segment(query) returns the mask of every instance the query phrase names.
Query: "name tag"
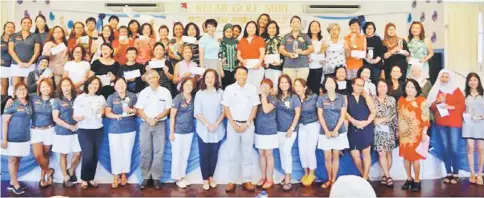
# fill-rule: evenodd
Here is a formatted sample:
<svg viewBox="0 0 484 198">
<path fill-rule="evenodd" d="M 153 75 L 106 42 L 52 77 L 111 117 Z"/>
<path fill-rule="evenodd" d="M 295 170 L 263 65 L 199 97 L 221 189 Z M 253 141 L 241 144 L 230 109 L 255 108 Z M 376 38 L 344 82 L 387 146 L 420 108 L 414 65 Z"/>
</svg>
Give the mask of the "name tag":
<svg viewBox="0 0 484 198">
<path fill-rule="evenodd" d="M 60 105 L 64 107 L 68 106 L 68 103 L 63 103 Z"/>
<path fill-rule="evenodd" d="M 324 105 L 326 106 L 331 105 L 331 102 L 327 101 L 324 101 L 323 104 Z"/>
<path fill-rule="evenodd" d="M 42 104 L 41 101 L 35 101 L 35 104 L 40 104 L 38 105 Z"/>
<path fill-rule="evenodd" d="M 15 39 L 15 40 L 20 41 L 22 41 L 23 40 L 21 36 L 17 36 Z"/>
<path fill-rule="evenodd" d="M 17 110 L 17 112 L 24 112 L 25 110 L 25 108 L 23 107 L 18 107 Z"/>
<path fill-rule="evenodd" d="M 120 102 L 118 101 L 114 101 L 113 104 L 120 104 Z"/>
<path fill-rule="evenodd" d="M 189 105 L 185 103 L 180 106 L 183 108 L 187 108 L 188 106 Z"/>
</svg>

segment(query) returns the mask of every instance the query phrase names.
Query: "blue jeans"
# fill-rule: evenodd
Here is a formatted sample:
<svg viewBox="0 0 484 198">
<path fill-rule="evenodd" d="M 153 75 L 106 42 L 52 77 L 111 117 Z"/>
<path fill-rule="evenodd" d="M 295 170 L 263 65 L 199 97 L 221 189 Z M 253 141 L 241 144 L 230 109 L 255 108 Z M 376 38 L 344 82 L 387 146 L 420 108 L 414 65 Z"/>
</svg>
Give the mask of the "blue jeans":
<svg viewBox="0 0 484 198">
<path fill-rule="evenodd" d="M 442 126 L 438 126 L 443 145 L 443 153 L 444 151 L 443 158 L 447 174 L 458 174 L 459 169 L 460 167 L 458 155 L 459 138 L 461 137 L 461 133 L 462 129 L 460 128 Z"/>
<path fill-rule="evenodd" d="M 218 152 L 221 145 L 221 141 L 220 141 L 216 143 L 207 143 L 203 142 L 202 138 L 198 137 L 198 143 L 200 159 L 200 167 L 202 174 L 203 181 L 204 180 L 208 180 L 209 177 L 213 177 L 216 168 L 218 157 Z"/>
</svg>

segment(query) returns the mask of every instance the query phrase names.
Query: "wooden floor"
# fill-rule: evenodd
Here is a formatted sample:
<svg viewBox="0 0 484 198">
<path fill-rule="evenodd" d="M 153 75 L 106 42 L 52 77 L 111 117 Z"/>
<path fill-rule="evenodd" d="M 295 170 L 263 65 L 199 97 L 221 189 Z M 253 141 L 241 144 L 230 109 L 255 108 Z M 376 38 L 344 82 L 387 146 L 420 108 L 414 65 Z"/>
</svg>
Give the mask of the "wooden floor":
<svg viewBox="0 0 484 198">
<path fill-rule="evenodd" d="M 243 191 L 239 185 L 235 193 L 226 193 L 224 189 L 225 185 L 220 185 L 215 189 L 208 191 L 204 191 L 200 185 L 192 185 L 186 189 L 178 189 L 172 184 L 163 184 L 161 189 L 157 190 L 150 188 L 141 191 L 136 185 L 129 185 L 115 189 L 111 189 L 110 185 L 104 183 L 95 189 L 82 190 L 79 185 L 74 188 L 63 188 L 61 184 L 56 184 L 52 187 L 45 189 L 40 189 L 37 182 L 29 182 L 24 184 L 28 185 L 26 193 L 22 196 L 26 197 L 47 196 L 80 196 L 84 197 L 113 196 L 119 197 L 136 196 L 181 197 L 179 196 L 199 197 L 208 196 L 219 197 L 223 196 L 252 197 L 256 196 L 261 191 L 251 192 Z M 443 184 L 440 180 L 424 180 L 422 184 L 422 192 L 415 193 L 401 190 L 400 188 L 404 181 L 396 181 L 393 189 L 382 186 L 377 182 L 372 182 L 372 185 L 375 189 L 377 196 L 382 197 L 443 197 L 484 197 L 484 186 L 470 185 L 466 178 L 460 184 L 454 185 Z M 306 188 L 299 185 L 294 185 L 294 189 L 285 193 L 279 185 L 267 191 L 270 197 L 294 197 L 298 196 L 321 197 L 327 197 L 329 194 L 329 190 L 321 189 L 317 183 L 311 188 Z M 16 196 L 6 190 L 8 183 L 4 181 L 1 184 L 1 197 Z"/>
</svg>

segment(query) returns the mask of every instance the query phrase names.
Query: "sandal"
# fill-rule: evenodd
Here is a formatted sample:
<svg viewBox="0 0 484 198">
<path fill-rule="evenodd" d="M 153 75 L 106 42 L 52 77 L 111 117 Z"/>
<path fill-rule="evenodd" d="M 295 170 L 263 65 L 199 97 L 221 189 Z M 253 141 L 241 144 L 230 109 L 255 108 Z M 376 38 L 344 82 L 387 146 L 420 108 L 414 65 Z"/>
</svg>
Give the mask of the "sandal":
<svg viewBox="0 0 484 198">
<path fill-rule="evenodd" d="M 283 190 L 286 191 L 287 191 L 291 190 L 292 186 L 293 185 L 289 182 L 290 183 L 285 183 L 283 186 Z"/>
<path fill-rule="evenodd" d="M 451 180 L 450 181 L 451 184 L 458 184 L 460 181 L 459 177 L 457 176 L 459 175 L 453 175 Z"/>
<path fill-rule="evenodd" d="M 321 185 L 321 188 L 327 189 L 332 185 L 331 181 L 327 181 Z"/>
<path fill-rule="evenodd" d="M 55 171 L 52 167 L 51 169 L 50 167 L 47 180 L 48 185 L 52 185 L 53 183 L 53 179 Z"/>
<path fill-rule="evenodd" d="M 453 177 L 451 174 L 448 174 L 447 176 L 443 178 L 443 182 L 446 184 L 449 184 L 451 180 Z"/>
<path fill-rule="evenodd" d="M 273 187 L 274 186 L 274 182 L 271 180 L 266 180 L 262 187 L 264 189 L 268 189 Z"/>
<path fill-rule="evenodd" d="M 386 186 L 390 188 L 393 188 L 394 186 L 394 180 L 390 177 L 387 178 Z"/>
<path fill-rule="evenodd" d="M 89 188 L 89 186 L 88 182 L 82 182 L 81 186 L 82 187 L 80 188 L 85 190 Z"/>
<path fill-rule="evenodd" d="M 39 183 L 39 187 L 43 189 L 44 188 L 46 188 L 50 185 L 46 184 L 46 181 L 42 180 L 40 180 Z"/>
<path fill-rule="evenodd" d="M 98 187 L 98 184 L 93 181 L 89 181 L 88 184 L 89 187 L 96 188 Z"/>
<path fill-rule="evenodd" d="M 476 176 L 470 176 L 469 179 L 469 183 L 474 184 L 476 184 L 477 180 L 476 182 L 477 178 Z"/>
<path fill-rule="evenodd" d="M 387 185 L 387 177 L 385 176 L 383 176 L 380 182 L 380 183 L 385 185 L 386 183 Z"/>
<path fill-rule="evenodd" d="M 476 183 L 478 185 L 482 185 L 480 186 L 484 185 L 483 177 L 481 176 L 477 176 Z"/>
<path fill-rule="evenodd" d="M 263 186 L 266 180 L 265 178 L 261 178 L 259 182 L 257 184 L 258 188 L 259 187 Z"/>
</svg>

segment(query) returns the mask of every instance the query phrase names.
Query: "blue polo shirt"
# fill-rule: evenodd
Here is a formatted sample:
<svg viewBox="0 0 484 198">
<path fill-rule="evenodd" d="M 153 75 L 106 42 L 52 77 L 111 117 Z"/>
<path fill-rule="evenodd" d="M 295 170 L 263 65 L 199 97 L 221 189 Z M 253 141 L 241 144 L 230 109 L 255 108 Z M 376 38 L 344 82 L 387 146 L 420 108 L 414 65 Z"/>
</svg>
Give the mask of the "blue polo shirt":
<svg viewBox="0 0 484 198">
<path fill-rule="evenodd" d="M 65 122 L 71 125 L 75 125 L 77 123 L 76 122 L 73 118 L 73 103 L 75 98 L 73 98 L 69 102 L 69 100 L 63 97 L 54 100 L 53 109 L 53 111 L 59 111 L 59 118 Z M 55 125 L 55 131 L 57 135 L 74 135 L 75 133 L 71 131 L 71 130 L 59 125 Z"/>
<path fill-rule="evenodd" d="M 322 108 L 324 113 L 323 116 L 327 127 L 330 131 L 334 130 L 341 116 L 341 110 L 343 107 L 347 107 L 346 103 L 346 96 L 341 94 L 336 94 L 336 98 L 334 100 L 330 100 L 327 94 L 318 97 L 317 104 L 317 108 Z M 344 124 L 340 127 L 340 128 L 338 132 L 340 134 L 346 132 L 346 130 Z M 320 134 L 324 134 L 324 130 L 321 130 Z"/>
<path fill-rule="evenodd" d="M 8 115 L 12 115 L 12 116 L 8 124 L 8 128 L 7 139 L 8 142 L 26 142 L 30 140 L 30 121 L 33 113 L 31 105 L 29 101 L 27 104 L 23 104 L 16 98 L 11 106 L 4 110 L 4 114 Z"/>
<path fill-rule="evenodd" d="M 194 109 L 193 100 L 189 103 L 187 103 L 183 93 L 179 93 L 174 99 L 171 108 L 177 109 L 176 117 L 175 118 L 175 133 L 180 134 L 184 134 L 193 133 L 194 131 Z"/>
<path fill-rule="evenodd" d="M 19 32 L 11 35 L 9 42 L 14 44 L 14 50 L 17 55 L 22 62 L 29 62 L 32 57 L 33 57 L 35 44 L 40 43 L 39 40 L 38 36 L 35 34 L 30 33 L 30 35 L 26 37 L 26 39 L 23 38 L 21 32 Z M 12 64 L 19 64 L 14 60 L 12 60 Z"/>
<path fill-rule="evenodd" d="M 0 65 L 6 67 L 10 67 L 12 59 L 8 51 L 8 41 L 4 41 L 4 39 L 2 38 L 0 38 L 1 53 L 1 57 L 0 55 L 1 60 Z"/>
<path fill-rule="evenodd" d="M 284 46 L 286 51 L 290 53 L 294 53 L 294 46 L 297 46 L 297 49 L 306 50 L 311 44 L 312 46 L 312 42 L 309 36 L 300 32 L 296 39 L 290 32 L 283 37 L 281 45 L 283 45 Z M 309 67 L 309 57 L 306 55 L 300 55 L 296 58 L 294 58 L 286 57 L 284 61 L 283 68 L 305 68 Z"/>
<path fill-rule="evenodd" d="M 137 101 L 137 97 L 136 94 L 130 92 L 126 92 L 126 95 L 124 99 L 120 97 L 120 95 L 116 92 L 108 96 L 107 103 L 107 107 L 111 108 L 114 114 L 123 114 L 123 105 L 126 104 L 131 108 L 133 108 Z M 111 122 L 109 126 L 109 133 L 118 134 L 132 132 L 136 131 L 136 116 L 132 115 L 134 116 L 122 117 L 120 120 L 116 119 L 111 119 Z"/>
<path fill-rule="evenodd" d="M 277 131 L 280 132 L 287 132 L 291 125 L 295 116 L 295 108 L 297 107 L 301 107 L 301 103 L 298 96 L 295 94 L 293 94 L 287 98 L 282 100 L 278 97 L 276 107 L 277 127 Z M 298 125 L 296 125 L 294 131 L 295 132 L 299 131 L 298 130 Z"/>
<path fill-rule="evenodd" d="M 272 135 L 277 134 L 276 109 L 274 109 L 270 112 L 265 114 L 262 108 L 262 103 L 261 103 L 258 108 L 258 109 L 255 122 L 255 133 L 261 135 Z M 272 104 L 272 105 L 276 106 L 277 102 L 277 99 L 273 96 L 268 96 L 267 99 L 268 103 Z"/>
<path fill-rule="evenodd" d="M 204 59 L 213 59 L 217 60 L 220 47 L 219 43 L 216 37 L 215 36 L 211 36 L 207 34 L 205 34 L 200 38 L 199 43 L 199 48 L 204 50 Z"/>
<path fill-rule="evenodd" d="M 50 126 L 54 124 L 52 114 L 52 104 L 54 103 L 54 99 L 44 100 L 43 100 L 41 96 L 35 95 L 31 94 L 33 95 L 30 95 L 30 100 L 33 105 L 32 127 L 45 127 Z"/>
<path fill-rule="evenodd" d="M 301 106 L 301 114 L 299 122 L 303 124 L 307 124 L 315 122 L 319 121 L 318 120 L 318 118 L 316 104 L 318 98 L 319 97 L 315 94 L 308 96 L 303 102 Z"/>
</svg>

